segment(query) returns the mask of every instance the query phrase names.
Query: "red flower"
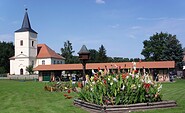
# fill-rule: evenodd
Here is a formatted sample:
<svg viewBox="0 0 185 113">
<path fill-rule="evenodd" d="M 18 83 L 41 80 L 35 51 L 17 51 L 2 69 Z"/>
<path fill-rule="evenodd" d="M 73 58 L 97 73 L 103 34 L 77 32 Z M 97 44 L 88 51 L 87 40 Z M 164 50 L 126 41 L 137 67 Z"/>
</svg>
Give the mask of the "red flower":
<svg viewBox="0 0 185 113">
<path fill-rule="evenodd" d="M 100 69 L 100 67 L 98 67 L 98 72 Z"/>
<path fill-rule="evenodd" d="M 138 73 L 138 70 L 134 70 L 135 73 Z"/>
<path fill-rule="evenodd" d="M 66 92 L 70 93 L 71 92 L 70 89 Z"/>
<path fill-rule="evenodd" d="M 146 88 L 150 88 L 150 84 L 149 83 L 145 83 L 144 86 Z"/>
<path fill-rule="evenodd" d="M 106 84 L 108 82 L 105 80 L 103 80 L 104 84 Z"/>
<path fill-rule="evenodd" d="M 125 79 L 128 75 L 129 74 L 122 74 L 122 79 Z"/>
</svg>

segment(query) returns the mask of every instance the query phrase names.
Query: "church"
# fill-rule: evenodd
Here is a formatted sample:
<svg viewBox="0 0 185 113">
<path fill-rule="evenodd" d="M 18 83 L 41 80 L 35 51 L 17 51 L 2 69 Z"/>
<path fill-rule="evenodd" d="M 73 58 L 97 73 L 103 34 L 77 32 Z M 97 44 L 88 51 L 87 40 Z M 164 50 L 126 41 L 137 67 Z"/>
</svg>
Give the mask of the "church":
<svg viewBox="0 0 185 113">
<path fill-rule="evenodd" d="M 60 64 L 64 64 L 65 62 L 65 58 L 59 55 L 45 44 L 38 44 L 37 35 L 38 33 L 34 30 L 31 27 L 31 26 L 28 15 L 27 8 L 26 10 L 22 24 L 22 27 L 19 29 L 15 31 L 14 35 L 15 41 L 14 39 L 15 51 L 14 56 L 10 58 L 10 74 L 13 75 L 23 75 L 30 74 L 26 71 L 26 67 L 30 66 L 31 64 L 33 67 L 37 67 L 39 65 L 43 65 Z"/>
</svg>

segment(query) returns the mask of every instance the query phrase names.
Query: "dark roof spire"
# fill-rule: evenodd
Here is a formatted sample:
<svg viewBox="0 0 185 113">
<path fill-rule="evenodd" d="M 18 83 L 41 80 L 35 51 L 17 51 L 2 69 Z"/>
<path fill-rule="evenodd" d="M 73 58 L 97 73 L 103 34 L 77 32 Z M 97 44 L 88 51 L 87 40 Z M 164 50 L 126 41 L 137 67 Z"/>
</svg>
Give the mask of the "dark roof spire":
<svg viewBox="0 0 185 113">
<path fill-rule="evenodd" d="M 90 52 L 89 51 L 85 45 L 83 45 L 78 53 L 79 54 L 90 54 Z"/>
<path fill-rule="evenodd" d="M 26 7 L 25 12 L 26 10 L 24 17 L 21 29 L 20 29 L 14 32 L 22 32 L 29 31 L 37 34 L 38 33 L 34 31 L 31 27 L 28 15 L 27 10 L 28 10 Z"/>
</svg>

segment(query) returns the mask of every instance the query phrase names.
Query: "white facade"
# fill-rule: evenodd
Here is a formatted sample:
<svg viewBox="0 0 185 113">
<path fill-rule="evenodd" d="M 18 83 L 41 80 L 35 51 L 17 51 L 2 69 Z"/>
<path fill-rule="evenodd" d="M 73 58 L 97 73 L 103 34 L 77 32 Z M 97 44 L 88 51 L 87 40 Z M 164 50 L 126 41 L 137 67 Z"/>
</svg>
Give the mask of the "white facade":
<svg viewBox="0 0 185 113">
<path fill-rule="evenodd" d="M 66 61 L 62 59 L 50 58 L 43 58 L 41 59 L 37 59 L 36 65 L 45 65 L 58 64 L 64 64 L 65 62 Z"/>
<path fill-rule="evenodd" d="M 26 71 L 26 67 L 30 66 L 28 65 L 33 65 L 35 68 L 36 64 L 37 48 L 37 35 L 38 34 L 34 33 L 28 31 L 24 31 L 26 32 L 15 32 L 15 54 L 14 59 L 11 59 L 10 62 L 10 74 L 20 75 L 21 74 L 25 75 L 26 74 L 30 74 Z"/>
</svg>

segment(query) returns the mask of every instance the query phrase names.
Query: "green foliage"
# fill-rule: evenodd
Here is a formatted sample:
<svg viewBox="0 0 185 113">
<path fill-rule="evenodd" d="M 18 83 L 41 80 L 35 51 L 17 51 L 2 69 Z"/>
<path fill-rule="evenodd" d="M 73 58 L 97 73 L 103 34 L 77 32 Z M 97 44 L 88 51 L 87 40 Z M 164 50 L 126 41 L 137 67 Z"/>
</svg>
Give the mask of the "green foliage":
<svg viewBox="0 0 185 113">
<path fill-rule="evenodd" d="M 87 84 L 82 88 L 81 92 L 79 92 L 79 98 L 85 101 L 101 105 L 114 104 L 130 104 L 146 102 L 154 102 L 161 101 L 161 98 L 162 96 L 160 92 L 162 87 L 162 85 L 153 81 L 152 80 L 148 75 L 143 75 L 142 77 L 139 73 L 135 74 L 123 74 L 119 73 L 121 74 L 111 74 L 105 75 L 101 74 L 97 74 L 89 80 Z"/>
<path fill-rule="evenodd" d="M 34 70 L 33 72 L 33 65 L 30 65 L 26 67 L 26 71 L 30 74 L 33 74 Z"/>
<path fill-rule="evenodd" d="M 73 56 L 72 54 L 76 51 L 73 51 L 72 44 L 68 39 L 65 43 L 64 41 L 64 46 L 65 47 L 61 48 L 61 52 L 62 54 L 61 55 L 66 58 L 65 61 L 65 63 L 74 63 Z"/>
<path fill-rule="evenodd" d="M 160 32 L 162 33 L 157 33 L 152 36 L 151 36 L 149 40 L 146 40 L 142 43 L 144 44 L 144 48 L 141 53 L 145 58 L 146 60 L 153 61 L 162 61 L 171 60 L 175 61 L 178 68 L 182 68 L 183 51 L 182 47 L 179 41 L 176 37 L 176 35 L 172 35 L 167 33 Z"/>
<path fill-rule="evenodd" d="M 106 54 L 106 50 L 104 46 L 102 45 L 101 45 L 98 51 L 98 61 L 101 62 L 107 62 L 108 60 L 108 58 Z"/>
<path fill-rule="evenodd" d="M 90 55 L 90 60 L 89 58 L 88 62 L 93 63 L 99 62 L 98 61 L 98 51 L 97 51 L 94 49 L 89 49 Z"/>
<path fill-rule="evenodd" d="M 10 69 L 10 62 L 9 58 L 13 56 L 14 54 L 14 46 L 12 42 L 1 42 L 0 40 L 0 74 L 5 73 L 9 73 Z"/>
</svg>

